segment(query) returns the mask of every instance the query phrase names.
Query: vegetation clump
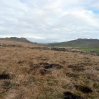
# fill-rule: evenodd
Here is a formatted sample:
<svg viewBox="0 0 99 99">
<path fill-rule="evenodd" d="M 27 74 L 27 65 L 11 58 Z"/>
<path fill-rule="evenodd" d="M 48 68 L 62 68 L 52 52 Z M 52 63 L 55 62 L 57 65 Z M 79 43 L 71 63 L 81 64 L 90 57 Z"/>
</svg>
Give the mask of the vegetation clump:
<svg viewBox="0 0 99 99">
<path fill-rule="evenodd" d="M 75 88 L 80 91 L 87 94 L 88 93 L 92 93 L 94 91 L 92 89 L 87 86 L 77 85 L 75 85 Z"/>
<path fill-rule="evenodd" d="M 64 92 L 65 98 L 63 99 L 86 99 L 82 97 L 74 94 L 70 92 Z"/>
<path fill-rule="evenodd" d="M 10 79 L 10 75 L 8 74 L 0 74 L 0 80 L 6 79 Z"/>
</svg>

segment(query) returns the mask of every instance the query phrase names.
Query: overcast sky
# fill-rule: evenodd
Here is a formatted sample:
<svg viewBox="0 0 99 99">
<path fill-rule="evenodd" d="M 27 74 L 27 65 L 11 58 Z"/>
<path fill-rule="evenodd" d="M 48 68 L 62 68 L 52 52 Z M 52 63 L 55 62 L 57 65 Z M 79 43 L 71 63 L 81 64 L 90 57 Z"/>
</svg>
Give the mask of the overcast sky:
<svg viewBox="0 0 99 99">
<path fill-rule="evenodd" d="M 26 37 L 35 42 L 56 42 L 67 41 L 79 38 L 95 38 L 99 39 L 99 0 L 0 0 L 0 37 L 14 37 L 12 36 L 21 37 Z"/>
</svg>

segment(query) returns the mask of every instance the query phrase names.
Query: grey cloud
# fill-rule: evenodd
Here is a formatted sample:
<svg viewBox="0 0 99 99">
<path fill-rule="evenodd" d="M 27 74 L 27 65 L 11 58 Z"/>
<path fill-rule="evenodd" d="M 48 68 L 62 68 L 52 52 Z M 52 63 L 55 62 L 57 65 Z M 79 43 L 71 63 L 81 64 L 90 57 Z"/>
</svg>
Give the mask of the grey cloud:
<svg viewBox="0 0 99 99">
<path fill-rule="evenodd" d="M 93 12 L 94 9 L 98 10 L 99 6 L 98 8 L 99 3 L 98 1 L 93 3 L 93 0 L 88 1 L 82 0 L 73 0 L 75 1 L 69 0 L 71 1 L 65 0 L 54 0 L 56 1 L 50 0 L 8 0 L 10 1 L 5 0 L 1 0 L 0 3 L 0 35 L 1 37 L 6 36 L 20 36 L 32 38 L 31 40 L 38 42 L 54 42 L 61 41 L 78 38 L 84 37 L 93 37 L 94 33 L 95 35 L 99 35 L 99 18 L 98 20 L 99 15 L 98 14 Z"/>
</svg>

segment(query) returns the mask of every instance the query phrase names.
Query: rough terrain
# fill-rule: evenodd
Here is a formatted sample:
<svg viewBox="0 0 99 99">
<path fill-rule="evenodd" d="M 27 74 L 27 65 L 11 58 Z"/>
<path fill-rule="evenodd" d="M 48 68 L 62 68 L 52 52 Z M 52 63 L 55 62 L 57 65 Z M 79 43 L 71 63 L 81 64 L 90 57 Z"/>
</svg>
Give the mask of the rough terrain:
<svg viewBox="0 0 99 99">
<path fill-rule="evenodd" d="M 0 44 L 1 44 L 0 49 L 0 99 L 99 99 L 99 56 L 97 56 L 89 54 L 83 54 L 74 52 L 64 51 L 59 51 L 47 49 L 46 50 L 42 49 L 36 49 L 39 45 L 27 43 L 11 41 L 7 42 L 8 41 L 2 41 L 1 39 Z"/>
</svg>

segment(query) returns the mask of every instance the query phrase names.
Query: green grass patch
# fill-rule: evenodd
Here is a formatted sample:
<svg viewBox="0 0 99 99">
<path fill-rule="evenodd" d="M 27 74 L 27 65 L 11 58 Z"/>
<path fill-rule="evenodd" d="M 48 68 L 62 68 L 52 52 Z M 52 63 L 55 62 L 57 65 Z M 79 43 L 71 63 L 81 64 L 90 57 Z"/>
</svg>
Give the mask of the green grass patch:
<svg viewBox="0 0 99 99">
<path fill-rule="evenodd" d="M 99 53 L 99 48 L 95 47 L 77 47 L 79 48 L 75 48 L 79 50 L 86 51 L 95 53 Z"/>
</svg>

